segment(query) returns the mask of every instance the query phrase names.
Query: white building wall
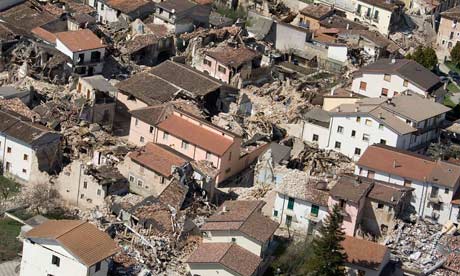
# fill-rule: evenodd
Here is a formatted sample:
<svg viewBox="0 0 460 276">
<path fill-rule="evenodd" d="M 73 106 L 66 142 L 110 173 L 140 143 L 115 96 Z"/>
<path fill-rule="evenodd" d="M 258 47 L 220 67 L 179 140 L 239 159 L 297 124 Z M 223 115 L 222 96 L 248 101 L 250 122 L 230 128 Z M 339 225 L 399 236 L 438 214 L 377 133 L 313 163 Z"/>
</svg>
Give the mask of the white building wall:
<svg viewBox="0 0 460 276">
<path fill-rule="evenodd" d="M 353 21 L 357 18 L 360 22 L 364 22 L 370 25 L 375 29 L 381 33 L 385 35 L 389 34 L 390 24 L 391 20 L 392 12 L 369 4 L 361 1 L 356 1 L 355 6 L 354 12 L 345 12 L 348 19 Z M 378 11 L 378 20 L 377 22 L 373 20 L 376 11 Z M 358 5 L 361 5 L 361 14 L 357 14 Z M 365 17 L 368 9 L 370 9 L 370 18 Z"/>
<path fill-rule="evenodd" d="M 347 50 L 348 50 L 346 46 L 336 46 L 330 45 L 328 48 L 328 58 L 342 62 L 346 62 L 348 58 L 347 55 Z"/>
<path fill-rule="evenodd" d="M 56 49 L 60 51 L 60 52 L 64 54 L 73 60 L 74 58 L 73 52 L 68 48 L 58 39 L 56 39 Z"/>
<path fill-rule="evenodd" d="M 230 230 L 226 231 L 208 231 L 208 237 L 204 236 L 203 241 L 205 243 L 209 242 L 220 243 L 232 243 L 232 238 L 236 239 L 235 243 L 245 249 L 254 254 L 258 256 L 262 256 L 262 251 L 263 245 L 259 242 L 245 235 L 238 231 L 234 231 Z"/>
<path fill-rule="evenodd" d="M 30 180 L 30 176 L 33 158 L 35 158 L 35 152 L 31 147 L 11 138 L 0 135 L 0 150 L 1 158 L 3 165 L 4 172 L 18 178 L 22 180 L 28 181 Z M 6 172 L 7 162 L 10 163 L 8 172 Z M 8 153 L 8 148 L 10 148 L 12 152 Z M 24 156 L 27 155 L 27 158 Z"/>
<path fill-rule="evenodd" d="M 113 9 L 101 2 L 98 2 L 97 5 L 98 21 L 104 23 L 104 24 L 109 23 L 118 22 L 117 11 Z"/>
<path fill-rule="evenodd" d="M 308 122 L 304 122 L 303 129 L 303 133 L 301 133 L 302 137 L 299 138 L 301 138 L 305 141 L 312 143 L 317 144 L 319 149 L 324 149 L 328 147 L 329 135 L 329 128 L 319 126 Z M 313 141 L 313 137 L 314 135 L 318 135 L 318 141 Z"/>
<path fill-rule="evenodd" d="M 309 216 L 313 204 L 304 200 L 299 199 L 295 198 L 293 209 L 291 210 L 287 209 L 289 196 L 277 193 L 275 198 L 274 205 L 272 213 L 272 219 L 280 223 L 281 228 L 285 226 L 286 219 L 286 215 L 290 215 L 294 217 L 291 224 L 291 228 L 306 233 L 309 227 L 310 221 Z M 326 206 L 322 206 L 316 205 L 320 207 L 319 208 L 318 216 L 316 221 L 319 222 L 323 220 L 327 216 L 328 212 L 328 208 Z M 275 216 L 275 211 L 277 211 L 277 216 Z"/>
<path fill-rule="evenodd" d="M 380 143 L 382 139 L 386 141 L 386 145 L 397 147 L 399 135 L 386 127 L 379 128 L 379 122 L 368 116 L 364 117 L 360 117 L 360 122 L 357 122 L 357 116 L 344 117 L 334 117 L 331 119 L 330 136 L 328 144 L 328 148 L 339 152 L 357 161 L 362 153 L 363 154 L 367 147 L 374 144 Z M 355 148 L 359 148 L 361 150 L 360 155 L 355 155 Z M 364 142 L 363 138 L 364 134 L 369 135 L 369 140 Z M 340 149 L 335 148 L 336 141 L 341 143 Z M 343 133 L 338 133 L 339 126 L 343 127 Z M 370 125 L 366 125 L 366 120 L 370 120 Z M 352 131 L 354 130 L 356 134 L 352 138 Z"/>
<path fill-rule="evenodd" d="M 380 97 L 382 93 L 382 88 L 388 89 L 388 97 L 393 97 L 395 92 L 400 93 L 404 91 L 409 89 L 415 93 L 425 96 L 427 95 L 426 91 L 420 88 L 410 81 L 409 80 L 408 86 L 404 86 L 404 79 L 396 75 L 391 75 L 391 81 L 384 81 L 384 74 L 371 74 L 365 73 L 360 77 L 354 78 L 352 84 L 352 91 L 359 94 L 369 97 Z M 366 91 L 360 90 L 360 85 L 361 81 L 366 82 L 367 84 Z"/>
<path fill-rule="evenodd" d="M 195 263 L 191 264 L 188 264 L 188 271 L 189 269 L 191 275 L 210 276 L 235 276 L 236 274 L 227 269 L 223 266 L 219 264 L 207 263 Z"/>
</svg>

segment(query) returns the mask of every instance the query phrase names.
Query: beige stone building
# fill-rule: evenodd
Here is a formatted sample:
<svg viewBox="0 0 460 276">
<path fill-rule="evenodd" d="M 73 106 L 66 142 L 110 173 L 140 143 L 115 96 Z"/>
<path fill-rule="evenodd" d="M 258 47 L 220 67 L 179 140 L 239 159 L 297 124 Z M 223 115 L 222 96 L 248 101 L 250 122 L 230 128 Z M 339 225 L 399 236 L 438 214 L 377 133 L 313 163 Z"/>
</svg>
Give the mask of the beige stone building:
<svg viewBox="0 0 460 276">
<path fill-rule="evenodd" d="M 455 45 L 460 39 L 460 24 L 458 24 L 460 17 L 460 6 L 458 6 L 441 13 L 441 17 L 437 36 L 436 43 L 436 53 L 439 60 L 445 61 L 450 59 L 450 52 Z"/>
</svg>

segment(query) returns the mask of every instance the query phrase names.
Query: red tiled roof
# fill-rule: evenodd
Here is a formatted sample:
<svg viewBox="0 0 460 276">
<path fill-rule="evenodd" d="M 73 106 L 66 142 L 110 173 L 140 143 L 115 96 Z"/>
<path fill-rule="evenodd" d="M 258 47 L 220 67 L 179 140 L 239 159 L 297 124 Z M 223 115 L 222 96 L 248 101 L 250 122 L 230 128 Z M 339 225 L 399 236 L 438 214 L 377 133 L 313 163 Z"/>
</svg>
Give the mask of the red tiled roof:
<svg viewBox="0 0 460 276">
<path fill-rule="evenodd" d="M 137 151 L 132 152 L 128 155 L 133 161 L 146 167 L 160 174 L 165 177 L 169 178 L 171 175 L 171 170 L 172 166 L 179 166 L 183 164 L 191 159 L 168 147 L 162 145 L 151 143 L 147 143 L 144 147 Z"/>
<path fill-rule="evenodd" d="M 119 247 L 105 232 L 101 231 L 91 224 L 87 222 L 78 220 L 49 220 L 25 233 L 25 238 L 36 239 L 56 240 L 66 249 L 70 252 L 84 264 L 89 267 L 113 255 L 119 251 Z"/>
<path fill-rule="evenodd" d="M 369 268 L 375 270 L 377 270 L 385 259 L 388 249 L 384 246 L 377 243 L 348 236 L 346 236 L 345 240 L 341 242 L 342 247 L 347 255 L 347 262 L 351 264 Z"/>
<path fill-rule="evenodd" d="M 105 47 L 100 38 L 96 36 L 93 32 L 87 29 L 81 29 L 83 30 L 74 31 L 60 32 L 55 34 L 57 39 L 58 39 L 67 47 L 73 52 L 83 51 L 88 50 L 96 49 Z"/>
<path fill-rule="evenodd" d="M 211 131 L 206 129 L 183 118 L 177 115 L 173 115 L 168 118 L 157 125 L 161 129 L 177 137 L 197 146 L 203 149 L 219 156 L 222 156 L 232 145 L 234 143 L 232 138 L 226 133 L 226 137 L 220 134 Z"/>
<path fill-rule="evenodd" d="M 38 37 L 43 40 L 53 44 L 56 43 L 56 35 L 40 27 L 37 27 L 33 29 L 32 30 L 31 32 Z"/>
<path fill-rule="evenodd" d="M 204 243 L 188 258 L 187 263 L 218 263 L 235 272 L 243 276 L 252 276 L 257 269 L 262 261 L 260 257 L 237 245 L 232 243 Z"/>
</svg>

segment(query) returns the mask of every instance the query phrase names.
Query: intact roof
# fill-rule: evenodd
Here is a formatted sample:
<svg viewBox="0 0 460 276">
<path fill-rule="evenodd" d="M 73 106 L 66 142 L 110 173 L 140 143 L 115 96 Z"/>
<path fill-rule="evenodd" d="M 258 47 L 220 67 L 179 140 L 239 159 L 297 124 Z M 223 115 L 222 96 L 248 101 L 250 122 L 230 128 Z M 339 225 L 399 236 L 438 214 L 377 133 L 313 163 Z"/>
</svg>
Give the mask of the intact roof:
<svg viewBox="0 0 460 276">
<path fill-rule="evenodd" d="M 326 111 L 321 108 L 317 107 L 313 107 L 313 108 L 303 115 L 303 118 L 308 121 L 322 123 L 321 125 L 325 126 L 329 126 L 331 115 Z"/>
<path fill-rule="evenodd" d="M 249 48 L 245 47 L 236 48 L 228 46 L 219 47 L 208 51 L 206 51 L 206 55 L 211 57 L 215 59 L 219 62 L 225 65 L 230 66 L 234 68 L 237 68 L 243 64 L 252 60 L 259 56 L 259 53 Z"/>
<path fill-rule="evenodd" d="M 96 75 L 92 76 L 84 77 L 82 79 L 92 86 L 95 90 L 103 92 L 116 92 L 117 90 L 110 82 L 101 75 Z"/>
<path fill-rule="evenodd" d="M 376 74 L 395 74 L 400 76 L 401 78 L 409 80 L 422 89 L 428 91 L 436 86 L 440 83 L 439 77 L 415 61 L 406 59 L 380 59 L 375 62 L 366 66 L 362 67 L 357 73 L 358 76 L 363 73 Z"/>
<path fill-rule="evenodd" d="M 12 7 L 4 11 L 0 12 L 0 19 L 4 21 L 9 28 L 14 32 L 18 34 L 24 35 L 29 34 L 31 30 L 46 23 L 56 19 L 56 17 L 49 13 L 45 11 L 40 11 L 32 2 L 27 1 L 23 3 Z"/>
<path fill-rule="evenodd" d="M 299 12 L 302 13 L 300 14 L 319 20 L 331 13 L 334 9 L 329 6 L 320 4 L 309 4 Z"/>
<path fill-rule="evenodd" d="M 220 207 L 215 214 L 208 218 L 206 223 L 202 226 L 201 230 L 206 231 L 210 230 L 221 231 L 225 231 L 232 230 L 239 231 L 260 242 L 263 243 L 269 239 L 280 225 L 278 223 L 262 215 L 260 210 L 265 203 L 261 201 L 237 200 L 235 201 L 225 201 Z"/>
<path fill-rule="evenodd" d="M 24 234 L 26 238 L 39 242 L 43 240 L 55 240 L 75 257 L 85 265 L 89 267 L 113 255 L 119 251 L 118 245 L 105 233 L 96 228 L 97 227 L 85 221 L 75 220 L 48 220 L 30 230 Z"/>
<path fill-rule="evenodd" d="M 258 256 L 233 243 L 202 243 L 185 262 L 190 263 L 218 263 L 235 272 L 243 276 L 249 276 L 253 275 L 263 260 Z"/>
<path fill-rule="evenodd" d="M 73 52 L 77 52 L 101 48 L 105 47 L 100 38 L 95 35 L 91 30 L 87 29 L 82 29 L 80 30 L 74 31 L 60 32 L 55 34 L 56 38 L 64 44 L 68 48 Z"/>
<path fill-rule="evenodd" d="M 407 179 L 433 183 L 450 188 L 454 188 L 460 179 L 460 167 L 459 165 L 443 161 L 435 160 L 425 156 L 418 154 L 384 145 L 379 144 L 375 145 L 369 146 L 358 161 L 356 165 L 368 168 L 373 170 L 385 172 L 392 175 L 396 175 Z"/>
<path fill-rule="evenodd" d="M 197 4 L 187 0 L 168 0 L 158 3 L 156 3 L 156 6 L 164 9 L 170 12 L 175 9 L 175 13 L 180 13 L 184 11 L 188 10 L 196 6 L 197 6 Z"/>
<path fill-rule="evenodd" d="M 398 6 L 404 6 L 404 3 L 398 0 L 389 0 L 391 1 L 385 0 L 359 0 L 359 1 L 375 6 L 391 11 L 395 10 Z"/>
<path fill-rule="evenodd" d="M 41 137 L 48 134 L 53 134 L 57 137 L 60 135 L 43 126 L 36 123 L 32 123 L 29 118 L 24 117 L 18 114 L 11 111 L 5 110 L 0 109 L 0 132 L 15 138 L 27 144 L 32 146 L 36 145 Z"/>
<path fill-rule="evenodd" d="M 441 17 L 446 18 L 452 20 L 460 20 L 460 6 L 455 6 L 457 7 L 454 7 L 441 13 Z"/>
<path fill-rule="evenodd" d="M 276 191 L 281 194 L 287 195 L 287 196 L 307 201 L 308 202 L 322 206 L 328 206 L 328 200 L 329 196 L 328 192 L 323 190 L 317 189 L 317 181 L 312 180 L 307 173 L 302 171 L 296 170 L 289 170 L 283 169 L 282 171 L 275 169 L 275 173 L 281 177 L 281 182 L 277 186 Z"/>
<path fill-rule="evenodd" d="M 373 185 L 373 180 L 357 176 L 346 175 L 342 175 L 337 181 L 337 182 L 334 186 L 330 191 L 330 196 L 335 197 L 356 203 L 366 196 Z"/>
<path fill-rule="evenodd" d="M 145 5 L 150 5 L 152 2 L 148 0 L 106 0 L 105 3 L 109 6 L 116 10 L 118 10 L 125 14 L 128 14 L 135 11 Z"/>
<path fill-rule="evenodd" d="M 385 259 L 386 254 L 387 256 L 388 249 L 386 246 L 373 242 L 356 238 L 350 236 L 346 236 L 344 241 L 340 242 L 347 256 L 347 263 L 359 266 L 368 268 L 373 270 L 377 270 Z"/>
<path fill-rule="evenodd" d="M 191 160 L 190 158 L 164 145 L 157 144 L 151 143 L 147 143 L 145 146 L 136 151 L 132 152 L 128 155 L 133 161 L 154 171 L 158 173 L 167 178 L 170 178 L 172 175 L 171 171 L 173 166 L 181 166 L 186 162 Z"/>
<path fill-rule="evenodd" d="M 180 116 L 173 114 L 161 122 L 157 126 L 158 128 L 182 139 L 185 141 L 195 145 L 218 156 L 222 156 L 233 145 L 234 141 L 225 130 L 226 136 L 207 129 L 197 124 L 185 119 Z M 217 127 L 213 127 L 217 130 L 220 131 Z M 211 127 L 211 124 L 207 125 Z"/>
<path fill-rule="evenodd" d="M 369 193 L 368 198 L 394 206 L 398 205 L 400 201 L 404 196 L 408 192 L 414 190 L 413 188 L 403 186 L 384 182 L 376 181 L 374 179 L 374 184 Z"/>
</svg>

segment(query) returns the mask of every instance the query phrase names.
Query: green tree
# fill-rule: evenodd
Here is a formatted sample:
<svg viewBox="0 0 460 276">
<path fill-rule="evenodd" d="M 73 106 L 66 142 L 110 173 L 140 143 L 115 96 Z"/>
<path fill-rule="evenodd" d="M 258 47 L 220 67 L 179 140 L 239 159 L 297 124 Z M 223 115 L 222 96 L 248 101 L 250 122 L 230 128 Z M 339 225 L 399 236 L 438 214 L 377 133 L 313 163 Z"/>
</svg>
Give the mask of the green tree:
<svg viewBox="0 0 460 276">
<path fill-rule="evenodd" d="M 452 49 L 450 53 L 451 58 L 452 62 L 453 62 L 458 66 L 460 62 L 460 44 L 458 41 Z"/>
<path fill-rule="evenodd" d="M 420 46 L 411 54 L 406 55 L 406 59 L 411 59 L 417 62 L 426 68 L 430 70 L 431 70 L 435 67 L 438 62 L 438 61 L 435 50 L 433 48 L 429 47 L 424 47 Z"/>
<path fill-rule="evenodd" d="M 344 265 L 347 256 L 340 243 L 345 239 L 345 234 L 342 229 L 343 217 L 341 213 L 341 209 L 338 205 L 334 205 L 332 212 L 324 221 L 319 230 L 320 235 L 314 238 L 311 245 L 312 249 L 312 255 L 306 262 L 306 270 L 308 275 L 317 276 L 342 276 L 346 275 Z"/>
</svg>

